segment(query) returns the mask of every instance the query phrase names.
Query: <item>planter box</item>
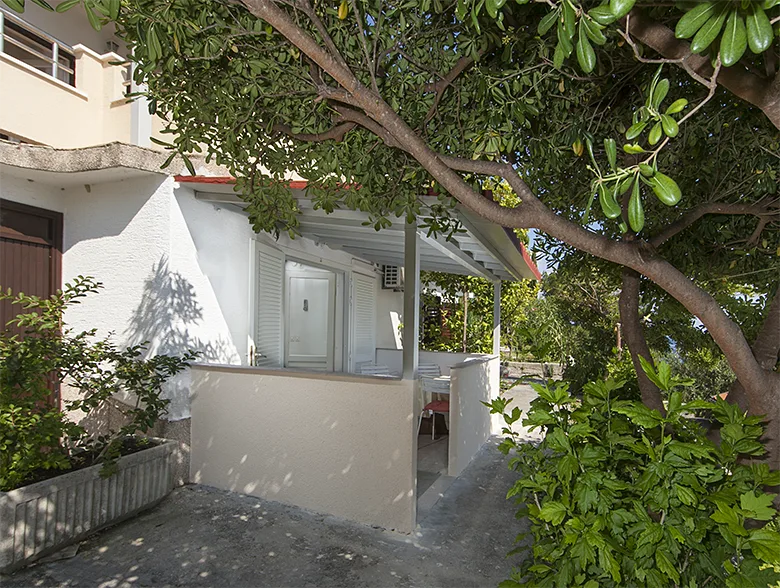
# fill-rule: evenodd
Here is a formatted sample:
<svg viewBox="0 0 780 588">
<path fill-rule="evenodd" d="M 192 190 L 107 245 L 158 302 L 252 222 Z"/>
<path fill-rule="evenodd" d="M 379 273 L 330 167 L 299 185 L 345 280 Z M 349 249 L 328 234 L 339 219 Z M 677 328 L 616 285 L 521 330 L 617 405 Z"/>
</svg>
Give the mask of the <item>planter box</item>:
<svg viewBox="0 0 780 588">
<path fill-rule="evenodd" d="M 164 441 L 159 445 L 118 459 L 118 472 L 106 479 L 100 477 L 99 472 L 102 466 L 98 465 L 72 472 L 7 492 L 0 492 L 0 572 L 9 572 L 81 539 L 104 527 L 114 524 L 156 504 L 173 490 L 172 462 L 174 450 L 178 444 L 172 441 Z"/>
</svg>

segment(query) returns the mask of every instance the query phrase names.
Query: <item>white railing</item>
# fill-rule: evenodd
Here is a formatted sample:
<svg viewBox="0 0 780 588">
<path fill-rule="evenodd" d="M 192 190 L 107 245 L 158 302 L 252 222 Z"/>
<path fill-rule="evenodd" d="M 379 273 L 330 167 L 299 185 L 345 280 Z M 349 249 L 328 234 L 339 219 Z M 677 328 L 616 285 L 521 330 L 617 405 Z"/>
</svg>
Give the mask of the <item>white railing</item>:
<svg viewBox="0 0 780 588">
<path fill-rule="evenodd" d="M 0 53 L 4 53 L 58 80 L 75 87 L 75 65 L 76 59 L 72 48 L 0 7 Z"/>
</svg>

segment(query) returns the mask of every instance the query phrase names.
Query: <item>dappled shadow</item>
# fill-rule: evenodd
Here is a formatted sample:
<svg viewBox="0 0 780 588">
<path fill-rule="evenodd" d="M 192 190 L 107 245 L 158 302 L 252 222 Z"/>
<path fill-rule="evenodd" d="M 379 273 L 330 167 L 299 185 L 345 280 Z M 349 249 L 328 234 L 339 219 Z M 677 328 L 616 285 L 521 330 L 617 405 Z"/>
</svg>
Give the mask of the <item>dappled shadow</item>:
<svg viewBox="0 0 780 588">
<path fill-rule="evenodd" d="M 149 342 L 149 352 L 157 354 L 179 355 L 189 350 L 196 351 L 199 362 L 229 363 L 237 358 L 235 347 L 231 342 L 222 336 L 212 339 L 203 337 L 197 332 L 203 330 L 204 312 L 192 283 L 180 273 L 170 270 L 167 258 L 163 256 L 153 267 L 149 276 L 145 282 L 142 298 L 129 320 L 124 335 L 129 346 Z"/>
<path fill-rule="evenodd" d="M 344 587 L 369 586 L 493 586 L 506 577 L 510 564 L 505 560 L 519 524 L 507 519 L 505 464 L 491 460 L 475 470 L 474 480 L 463 480 L 455 501 L 442 501 L 439 513 L 422 533 L 411 536 L 399 535 L 251 497 L 195 486 L 178 489 L 158 507 L 86 541 L 77 555 L 71 559 L 39 565 L 2 580 L 3 588 L 26 588 L 32 586 L 90 586 L 110 588 L 131 588 L 135 586 L 290 586 Z M 452 507 L 457 512 L 445 514 Z"/>
</svg>

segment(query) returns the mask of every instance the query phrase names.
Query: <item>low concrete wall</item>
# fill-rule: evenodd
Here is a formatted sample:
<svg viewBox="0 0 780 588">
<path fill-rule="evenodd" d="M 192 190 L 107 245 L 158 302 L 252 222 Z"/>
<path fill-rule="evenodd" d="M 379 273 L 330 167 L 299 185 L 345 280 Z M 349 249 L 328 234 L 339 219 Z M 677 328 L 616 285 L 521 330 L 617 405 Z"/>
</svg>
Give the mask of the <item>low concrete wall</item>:
<svg viewBox="0 0 780 588">
<path fill-rule="evenodd" d="M 191 426 L 192 447 L 190 481 L 286 503 L 364 523 L 408 533 L 414 529 L 416 502 L 416 453 L 414 399 L 414 382 L 340 374 L 313 373 L 231 366 L 201 366 L 192 367 Z"/>
<path fill-rule="evenodd" d="M 456 476 L 460 474 L 494 431 L 494 424 L 488 408 L 482 404 L 498 397 L 500 390 L 500 363 L 497 355 L 471 359 L 456 365 L 451 370 L 451 377 L 449 431 L 448 472 L 449 476 Z"/>
<path fill-rule="evenodd" d="M 563 367 L 561 364 L 551 363 L 529 362 L 508 362 L 509 373 L 509 377 L 516 378 L 524 376 L 529 376 L 547 379 L 547 378 L 558 379 L 562 379 Z"/>
<path fill-rule="evenodd" d="M 120 458 L 117 463 L 118 472 L 107 479 L 100 476 L 101 464 L 62 475 L 8 492 L 0 492 L 0 572 L 11 571 L 87 536 L 99 529 L 116 523 L 155 504 L 171 492 L 173 487 L 172 472 L 172 456 L 176 443 L 170 442 Z"/>
<path fill-rule="evenodd" d="M 440 365 L 442 375 L 450 375 L 450 371 L 452 367 L 469 359 L 490 357 L 489 355 L 472 353 L 459 353 L 419 351 L 419 363 L 428 363 Z M 387 365 L 392 373 L 401 374 L 403 369 L 402 360 L 402 350 L 382 348 L 376 348 L 376 363 L 379 365 Z"/>
</svg>

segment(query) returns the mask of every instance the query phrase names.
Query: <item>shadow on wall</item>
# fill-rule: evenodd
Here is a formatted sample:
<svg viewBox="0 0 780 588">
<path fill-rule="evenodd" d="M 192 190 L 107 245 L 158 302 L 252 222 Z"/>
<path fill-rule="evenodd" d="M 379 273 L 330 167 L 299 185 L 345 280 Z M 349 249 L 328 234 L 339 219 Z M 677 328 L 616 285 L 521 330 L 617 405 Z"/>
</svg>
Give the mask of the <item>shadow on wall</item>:
<svg viewBox="0 0 780 588">
<path fill-rule="evenodd" d="M 235 346 L 222 335 L 203 339 L 203 331 L 208 331 L 209 325 L 204 324 L 204 313 L 192 283 L 179 273 L 169 269 L 168 261 L 165 256 L 153 266 L 151 274 L 145 282 L 141 301 L 131 316 L 124 334 L 127 345 L 135 345 L 149 342 L 149 353 L 175 355 L 179 355 L 188 350 L 194 351 L 199 355 L 197 361 L 209 363 L 236 363 L 240 362 Z"/>
</svg>

